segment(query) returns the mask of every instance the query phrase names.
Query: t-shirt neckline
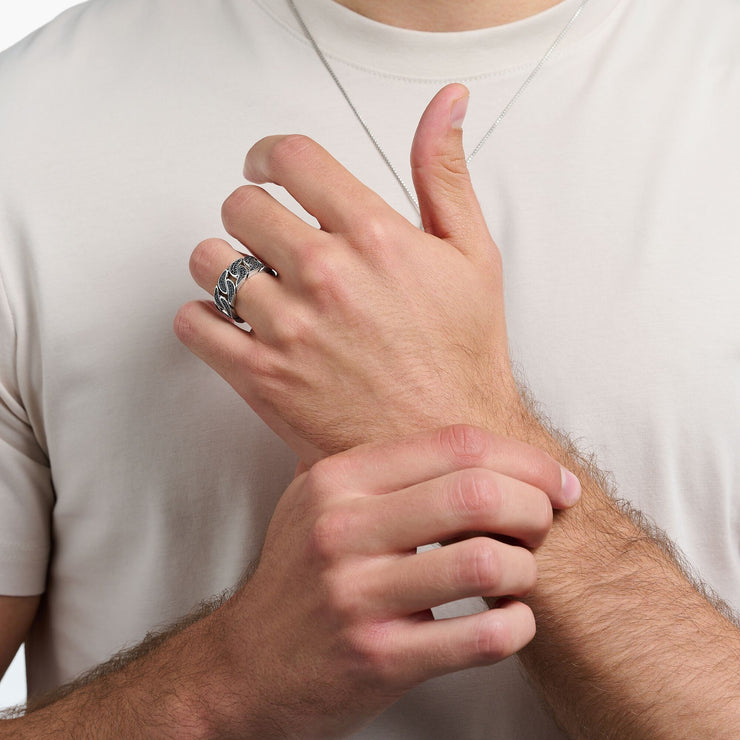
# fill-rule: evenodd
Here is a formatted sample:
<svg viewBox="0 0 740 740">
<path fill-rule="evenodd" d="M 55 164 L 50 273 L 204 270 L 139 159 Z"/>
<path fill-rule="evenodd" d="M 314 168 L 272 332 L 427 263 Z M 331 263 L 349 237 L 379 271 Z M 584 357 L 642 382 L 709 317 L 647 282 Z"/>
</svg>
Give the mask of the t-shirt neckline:
<svg viewBox="0 0 740 740">
<path fill-rule="evenodd" d="M 473 78 L 484 75 L 501 74 L 523 66 L 536 64 L 575 12 L 583 0 L 564 0 L 551 8 L 528 18 L 501 26 L 462 32 L 423 32 L 389 26 L 369 19 L 331 0 L 294 0 L 301 14 L 323 51 L 329 58 L 376 73 L 412 79 L 448 80 Z M 621 0 L 590 0 L 558 47 L 559 53 L 578 43 L 596 29 Z M 307 42 L 286 0 L 254 0 L 289 31 Z"/>
</svg>

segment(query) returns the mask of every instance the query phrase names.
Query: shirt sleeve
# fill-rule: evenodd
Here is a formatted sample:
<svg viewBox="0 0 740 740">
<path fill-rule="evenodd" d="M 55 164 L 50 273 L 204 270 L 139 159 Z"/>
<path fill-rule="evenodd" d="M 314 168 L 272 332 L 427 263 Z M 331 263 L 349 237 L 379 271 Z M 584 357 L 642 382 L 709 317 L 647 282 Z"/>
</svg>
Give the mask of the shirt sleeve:
<svg viewBox="0 0 740 740">
<path fill-rule="evenodd" d="M 3 278 L 0 271 L 0 595 L 27 596 L 44 592 L 50 549 L 50 524 L 54 497 L 48 461 L 35 436 L 22 401 L 17 374 L 17 333 Z"/>
</svg>

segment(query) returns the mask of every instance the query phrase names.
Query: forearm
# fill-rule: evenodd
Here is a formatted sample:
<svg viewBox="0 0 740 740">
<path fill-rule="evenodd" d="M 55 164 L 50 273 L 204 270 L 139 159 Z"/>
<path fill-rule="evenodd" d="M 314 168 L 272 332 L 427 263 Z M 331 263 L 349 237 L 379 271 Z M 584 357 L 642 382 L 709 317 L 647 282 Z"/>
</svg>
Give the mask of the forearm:
<svg viewBox="0 0 740 740">
<path fill-rule="evenodd" d="M 457 106 L 466 92 L 457 85 L 444 87 L 424 113 L 414 140 L 411 159 L 424 229 L 416 229 L 360 184 L 318 145 L 302 137 L 268 137 L 251 148 L 245 169 L 251 181 L 284 186 L 320 222 L 322 229 L 294 226 L 293 216 L 273 206 L 260 190 L 250 186 L 236 191 L 223 206 L 226 229 L 278 271 L 278 280 L 265 276 L 235 295 L 235 312 L 255 328 L 250 335 L 224 323 L 206 306 L 193 303 L 181 310 L 175 327 L 181 340 L 219 372 L 306 462 L 362 442 L 458 422 L 470 423 L 541 447 L 580 476 L 586 496 L 574 513 L 560 516 L 546 544 L 538 551 L 539 583 L 531 603 L 538 621 L 538 638 L 523 658 L 565 726 L 575 735 L 594 737 L 740 737 L 738 712 L 729 701 L 738 695 L 738 630 L 695 590 L 659 545 L 613 505 L 596 475 L 542 427 L 520 402 L 510 368 L 504 310 L 502 260 L 473 192 L 464 164 Z M 212 240 L 195 250 L 190 265 L 197 282 L 210 293 L 226 265 L 239 256 L 228 243 Z"/>
<path fill-rule="evenodd" d="M 432 620 L 432 607 L 464 598 L 529 593 L 537 578 L 533 551 L 551 529 L 553 505 L 573 505 L 574 492 L 564 485 L 561 465 L 541 451 L 470 427 L 451 427 L 384 444 L 365 445 L 321 461 L 293 481 L 275 506 L 256 568 L 228 600 L 207 607 L 163 635 L 148 640 L 47 701 L 36 701 L 25 717 L 0 724 L 0 737 L 31 738 L 51 735 L 100 738 L 296 738 L 322 740 L 344 737 L 358 730 L 421 682 L 467 668 L 493 664 L 516 653 L 534 634 L 533 612 L 520 602 L 506 600 L 497 608 L 458 620 Z M 461 540 L 437 551 L 417 552 L 425 544 L 446 539 Z M 483 537 L 467 539 L 469 532 L 492 532 L 521 546 Z"/>
<path fill-rule="evenodd" d="M 190 617 L 167 632 L 147 639 L 139 646 L 117 656 L 80 679 L 47 696 L 31 700 L 24 715 L 0 722 L 0 738 L 34 738 L 52 736 L 103 738 L 139 737 L 180 738 L 224 737 L 223 730 L 229 723 L 225 686 L 234 686 L 234 676 L 228 681 L 222 680 L 228 656 L 222 655 L 228 642 L 215 639 L 222 630 L 222 616 L 208 604 L 197 617 Z M 249 698 L 245 691 L 244 702 Z"/>
<path fill-rule="evenodd" d="M 737 738 L 740 732 L 740 629 L 690 583 L 671 551 L 671 544 L 614 501 L 597 469 L 577 457 L 571 449 L 531 419 L 520 435 L 543 447 L 578 474 L 584 490 L 580 506 L 558 514 L 550 536 L 538 552 L 539 583 L 529 603 L 537 617 L 537 638 L 521 653 L 522 662 L 547 699 L 559 723 L 574 737 L 665 738 L 688 737 Z"/>
</svg>

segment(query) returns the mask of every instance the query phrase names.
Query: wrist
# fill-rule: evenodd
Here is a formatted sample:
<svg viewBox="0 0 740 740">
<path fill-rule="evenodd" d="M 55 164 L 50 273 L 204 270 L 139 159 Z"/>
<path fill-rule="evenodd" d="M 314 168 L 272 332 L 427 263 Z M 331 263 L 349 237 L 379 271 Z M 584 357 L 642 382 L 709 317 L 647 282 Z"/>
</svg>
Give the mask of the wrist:
<svg viewBox="0 0 740 740">
<path fill-rule="evenodd" d="M 187 734 L 176 736 L 202 740 L 218 740 L 251 736 L 259 721 L 259 706 L 255 692 L 256 677 L 250 670 L 251 658 L 257 653 L 257 646 L 248 644 L 252 629 L 241 629 L 240 624 L 245 618 L 238 594 L 197 625 L 198 633 L 193 636 L 199 645 L 188 662 L 192 672 L 186 689 L 176 701 L 179 725 Z"/>
<path fill-rule="evenodd" d="M 224 738 L 241 738 L 249 735 L 250 719 L 254 717 L 253 705 L 246 681 L 247 671 L 240 658 L 245 648 L 243 639 L 236 640 L 238 629 L 233 621 L 240 617 L 229 601 L 207 616 L 194 623 L 167 641 L 163 646 L 160 675 L 166 694 L 155 701 L 149 696 L 148 701 L 158 707 L 157 714 L 169 731 L 162 736 L 188 740 L 220 740 Z"/>
<path fill-rule="evenodd" d="M 479 425 L 500 435 L 512 438 L 546 449 L 550 455 L 553 447 L 551 435 L 535 412 L 535 405 L 528 396 L 526 390 L 519 387 L 511 373 L 502 372 L 492 384 L 489 397 L 485 400 L 483 416 Z"/>
</svg>

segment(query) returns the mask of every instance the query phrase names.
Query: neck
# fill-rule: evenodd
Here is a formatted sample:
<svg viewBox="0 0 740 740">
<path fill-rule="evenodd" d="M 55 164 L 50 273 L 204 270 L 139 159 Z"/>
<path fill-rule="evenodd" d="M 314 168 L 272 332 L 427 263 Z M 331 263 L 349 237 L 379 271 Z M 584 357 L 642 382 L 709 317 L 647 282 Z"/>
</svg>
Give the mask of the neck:
<svg viewBox="0 0 740 740">
<path fill-rule="evenodd" d="M 438 32 L 449 31 L 464 31 L 501 25 L 526 18 L 558 4 L 562 0 L 334 0 L 346 7 L 373 20 L 390 25 L 414 30 Z"/>
</svg>

